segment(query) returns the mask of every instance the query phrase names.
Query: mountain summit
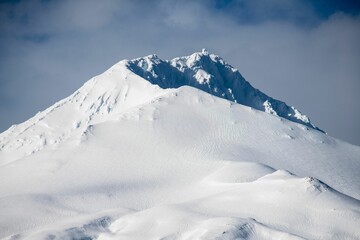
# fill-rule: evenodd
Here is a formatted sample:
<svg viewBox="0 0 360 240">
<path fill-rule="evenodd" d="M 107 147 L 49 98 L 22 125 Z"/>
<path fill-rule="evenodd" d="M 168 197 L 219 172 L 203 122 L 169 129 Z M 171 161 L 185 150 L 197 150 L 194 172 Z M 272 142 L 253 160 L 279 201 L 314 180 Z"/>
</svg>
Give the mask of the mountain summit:
<svg viewBox="0 0 360 240">
<path fill-rule="evenodd" d="M 154 55 L 136 59 L 120 61 L 105 72 L 89 80 L 77 91 L 26 121 L 0 134 L 0 239 L 168 239 L 180 240 L 191 239 L 360 239 L 359 227 L 360 223 L 360 147 L 335 139 L 319 130 L 294 108 L 267 96 L 251 86 L 238 72 L 219 57 L 204 51 L 165 62 Z"/>
<path fill-rule="evenodd" d="M 160 59 L 155 55 L 151 55 L 129 61 L 127 66 L 135 73 L 152 83 L 158 85 L 162 88 L 177 88 L 183 86 L 191 86 L 202 90 L 215 96 L 223 98 L 262 111 L 285 118 L 291 121 L 303 124 L 309 127 L 319 130 L 316 126 L 313 125 L 307 116 L 300 113 L 296 108 L 287 105 L 283 102 L 272 98 L 251 86 L 242 76 L 239 71 L 227 63 L 220 57 L 214 54 L 210 54 L 205 48 L 200 52 L 195 52 L 189 56 L 179 57 L 169 61 Z"/>
</svg>

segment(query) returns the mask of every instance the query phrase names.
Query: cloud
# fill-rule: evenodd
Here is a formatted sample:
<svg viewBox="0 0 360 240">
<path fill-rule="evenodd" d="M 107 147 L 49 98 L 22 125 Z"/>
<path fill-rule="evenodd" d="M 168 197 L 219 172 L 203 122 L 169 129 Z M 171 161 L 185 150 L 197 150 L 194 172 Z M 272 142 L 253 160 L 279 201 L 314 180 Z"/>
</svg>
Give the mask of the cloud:
<svg viewBox="0 0 360 240">
<path fill-rule="evenodd" d="M 198 51 L 204 47 L 218 54 L 241 71 L 244 76 L 256 87 L 276 98 L 284 100 L 300 109 L 322 128 L 333 135 L 360 145 L 360 111 L 356 101 L 359 90 L 360 41 L 360 22 L 358 14 L 329 10 L 327 14 L 319 14 L 317 7 L 306 1 L 212 1 L 168 1 L 164 0 L 152 1 L 79 1 L 21 1 L 17 3 L 0 4 L 0 20 L 1 24 L 0 39 L 0 99 L 0 129 L 25 120 L 56 101 L 70 94 L 91 77 L 102 72 L 118 61 L 125 58 L 129 59 L 154 53 L 166 59 Z"/>
<path fill-rule="evenodd" d="M 220 8 L 224 10 L 226 14 L 230 14 L 241 24 L 247 24 L 260 23 L 268 21 L 288 21 L 293 23 L 306 24 L 313 24 L 317 20 L 317 16 L 312 6 L 309 2 L 301 0 L 270 0 L 266 1 L 262 0 L 254 0 L 250 1 L 246 0 L 240 0 L 238 1 L 226 1 L 226 4 L 223 4 Z"/>
<path fill-rule="evenodd" d="M 67 0 L 61 1 L 51 1 L 32 0 L 28 1 L 24 1 L 17 4 L 6 4 L 1 21 L 5 23 L 6 30 L 12 31 L 13 34 L 61 34 L 68 31 L 86 31 L 95 30 L 105 26 L 111 21 L 116 14 L 120 14 L 126 5 L 124 4 L 120 4 L 116 1 L 103 1 L 103 2 L 92 0 L 86 1 L 82 0 L 72 1 Z"/>
</svg>

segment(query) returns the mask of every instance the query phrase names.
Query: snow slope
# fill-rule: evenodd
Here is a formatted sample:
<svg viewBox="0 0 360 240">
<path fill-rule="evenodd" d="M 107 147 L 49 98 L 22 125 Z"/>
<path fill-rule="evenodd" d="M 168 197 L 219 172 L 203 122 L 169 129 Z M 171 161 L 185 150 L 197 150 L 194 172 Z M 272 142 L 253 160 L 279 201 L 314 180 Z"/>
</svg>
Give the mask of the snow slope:
<svg viewBox="0 0 360 240">
<path fill-rule="evenodd" d="M 149 57 L 119 62 L 104 73 L 90 80 L 75 93 L 23 123 L 4 132 L 0 136 L 0 238 L 13 239 L 239 239 L 360 239 L 360 174 L 360 148 L 333 138 L 303 122 L 266 113 L 253 106 L 259 100 L 249 100 L 251 107 L 235 103 L 236 99 L 219 98 L 212 87 L 196 86 L 195 82 L 164 86 L 166 78 L 156 85 L 151 85 L 161 74 L 162 64 L 171 64 L 198 57 L 210 60 L 214 55 L 203 52 L 168 62 L 156 60 L 148 70 L 154 69 L 154 77 L 146 77 L 133 69 L 142 62 L 147 61 Z M 215 76 L 204 64 L 200 64 L 193 79 L 207 78 L 206 72 Z M 190 62 L 182 68 L 184 73 L 191 70 Z"/>
<path fill-rule="evenodd" d="M 176 58 L 170 61 L 165 61 L 160 59 L 155 55 L 151 55 L 133 60 L 128 62 L 128 67 L 135 73 L 154 84 L 158 85 L 163 88 L 176 88 L 187 85 L 195 87 L 216 96 L 254 108 L 275 115 L 280 116 L 289 120 L 303 124 L 312 128 L 319 129 L 313 125 L 308 117 L 300 113 L 296 108 L 287 105 L 283 102 L 272 98 L 263 93 L 257 89 L 253 88 L 242 76 L 239 71 L 227 63 L 220 57 L 214 54 L 210 54 L 204 49 L 200 52 L 196 52 L 189 56 Z"/>
</svg>

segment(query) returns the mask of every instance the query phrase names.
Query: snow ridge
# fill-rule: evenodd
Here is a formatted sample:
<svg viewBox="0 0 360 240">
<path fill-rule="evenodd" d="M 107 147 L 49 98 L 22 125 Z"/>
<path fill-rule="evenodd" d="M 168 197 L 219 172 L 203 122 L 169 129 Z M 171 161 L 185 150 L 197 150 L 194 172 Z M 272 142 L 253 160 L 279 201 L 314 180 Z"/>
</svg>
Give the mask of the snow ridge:
<svg viewBox="0 0 360 240">
<path fill-rule="evenodd" d="M 162 88 L 177 88 L 186 85 L 194 87 L 216 96 L 244 105 L 249 106 L 255 109 L 288 119 L 288 120 L 308 126 L 308 127 L 322 131 L 313 124 L 308 117 L 292 106 L 289 106 L 285 103 L 270 97 L 252 86 L 244 78 L 239 71 L 227 63 L 220 57 L 214 54 L 210 54 L 205 48 L 200 52 L 196 52 L 188 56 L 174 58 L 170 61 L 161 59 L 155 55 L 151 55 L 128 61 L 128 68 L 135 73 L 152 83 L 158 85 Z"/>
</svg>

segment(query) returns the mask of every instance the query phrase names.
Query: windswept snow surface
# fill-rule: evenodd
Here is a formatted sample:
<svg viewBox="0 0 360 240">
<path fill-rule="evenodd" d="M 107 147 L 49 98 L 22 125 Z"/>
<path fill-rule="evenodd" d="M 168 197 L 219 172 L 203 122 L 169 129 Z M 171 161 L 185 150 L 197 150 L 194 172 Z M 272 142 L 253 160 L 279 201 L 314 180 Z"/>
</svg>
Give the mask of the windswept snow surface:
<svg viewBox="0 0 360 240">
<path fill-rule="evenodd" d="M 75 93 L 23 123 L 12 127 L 0 135 L 0 238 L 9 239 L 360 239 L 360 148 L 333 138 L 318 130 L 294 108 L 268 97 L 248 84 L 238 72 L 216 55 L 203 52 L 165 62 L 154 56 L 119 62 L 104 73 L 90 80 Z"/>
<path fill-rule="evenodd" d="M 189 56 L 176 58 L 170 61 L 165 61 L 160 59 L 155 55 L 151 55 L 133 60 L 128 62 L 128 67 L 137 74 L 152 83 L 158 85 L 163 88 L 177 88 L 184 85 L 195 87 L 216 96 L 272 114 L 282 117 L 294 122 L 301 123 L 312 128 L 319 129 L 312 124 L 307 116 L 302 114 L 295 108 L 287 105 L 283 102 L 272 98 L 266 95 L 257 89 L 253 88 L 242 76 L 239 71 L 227 63 L 221 57 L 209 53 L 205 48 L 201 52 L 197 52 Z"/>
</svg>

